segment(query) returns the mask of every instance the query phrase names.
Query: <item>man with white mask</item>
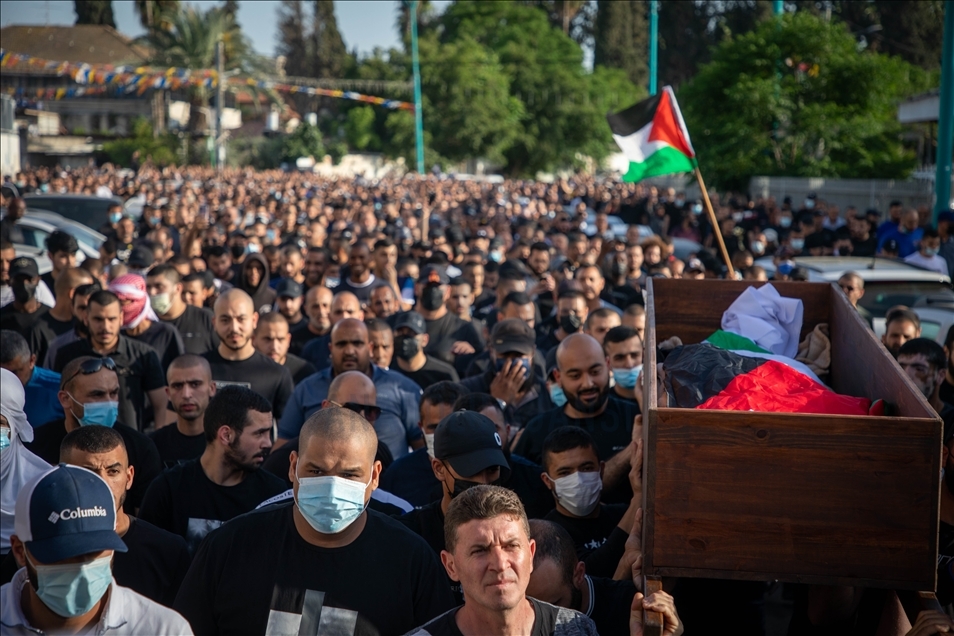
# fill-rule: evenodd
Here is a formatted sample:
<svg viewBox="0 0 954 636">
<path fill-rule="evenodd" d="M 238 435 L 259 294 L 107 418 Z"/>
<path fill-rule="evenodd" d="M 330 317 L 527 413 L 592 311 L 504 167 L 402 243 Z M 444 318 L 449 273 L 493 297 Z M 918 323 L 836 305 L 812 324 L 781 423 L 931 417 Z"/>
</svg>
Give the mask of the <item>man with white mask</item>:
<svg viewBox="0 0 954 636">
<path fill-rule="evenodd" d="M 17 376 L 5 369 L 0 369 L 0 555 L 5 555 L 11 550 L 10 537 L 14 530 L 14 514 L 17 495 L 24 484 L 50 468 L 49 464 L 27 449 L 23 443 L 33 441 L 33 430 L 23 410 L 25 399 L 24 388 Z"/>
<path fill-rule="evenodd" d="M 289 477 L 293 484 L 294 501 L 276 504 L 236 518 L 209 534 L 199 549 L 174 605 L 201 634 L 255 633 L 260 634 L 316 633 L 335 628 L 337 633 L 372 633 L 400 635 L 450 609 L 454 604 L 437 558 L 426 543 L 391 518 L 366 508 L 372 492 L 377 486 L 382 464 L 374 459 L 378 443 L 372 424 L 356 413 L 344 408 L 325 408 L 311 415 L 300 430 L 299 450 L 291 453 Z"/>
<path fill-rule="evenodd" d="M 572 538 L 578 556 L 586 565 L 586 571 L 594 576 L 612 578 L 623 555 L 626 542 L 641 504 L 641 485 L 642 451 L 641 442 L 636 443 L 629 479 L 633 494 L 630 503 L 612 504 L 600 503 L 604 463 L 599 460 L 594 440 L 584 429 L 574 426 L 563 426 L 550 433 L 544 441 L 542 459 L 542 480 L 552 492 L 556 503 L 555 509 L 543 518 L 564 528 Z"/>
</svg>

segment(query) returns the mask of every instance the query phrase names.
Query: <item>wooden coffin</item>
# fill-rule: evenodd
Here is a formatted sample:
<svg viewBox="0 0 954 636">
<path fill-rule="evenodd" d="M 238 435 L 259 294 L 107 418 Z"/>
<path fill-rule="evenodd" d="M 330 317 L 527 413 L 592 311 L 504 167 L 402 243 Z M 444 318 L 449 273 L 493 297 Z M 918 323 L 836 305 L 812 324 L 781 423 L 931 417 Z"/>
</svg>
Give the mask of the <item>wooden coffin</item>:
<svg viewBox="0 0 954 636">
<path fill-rule="evenodd" d="M 646 414 L 644 425 L 644 572 L 648 575 L 793 582 L 919 590 L 935 590 L 942 430 L 940 419 L 835 285 L 826 283 L 781 282 L 774 285 L 782 296 L 802 298 L 805 307 L 802 337 L 822 321 L 830 325 L 832 360 L 829 384 L 838 393 L 884 400 L 897 406 L 897 417 L 859 417 L 657 408 L 656 343 L 678 335 L 685 344 L 699 343 L 719 328 L 723 312 L 751 282 L 650 279 L 648 288 L 647 337 L 644 357 Z"/>
</svg>

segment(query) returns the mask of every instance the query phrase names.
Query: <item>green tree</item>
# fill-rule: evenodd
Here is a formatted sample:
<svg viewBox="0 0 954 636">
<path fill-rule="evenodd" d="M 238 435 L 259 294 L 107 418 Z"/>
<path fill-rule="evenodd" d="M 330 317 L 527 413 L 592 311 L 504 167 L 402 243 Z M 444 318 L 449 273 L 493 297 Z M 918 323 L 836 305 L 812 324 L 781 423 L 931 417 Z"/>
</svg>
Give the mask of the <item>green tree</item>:
<svg viewBox="0 0 954 636">
<path fill-rule="evenodd" d="M 199 70 L 215 68 L 215 61 L 217 44 L 220 39 L 225 43 L 224 67 L 226 71 L 237 71 L 243 74 L 261 76 L 268 70 L 263 60 L 254 54 L 249 43 L 232 16 L 219 7 L 213 7 L 203 13 L 191 6 L 181 10 L 164 13 L 159 18 L 164 27 L 150 31 L 139 40 L 155 53 L 147 64 L 158 66 L 184 68 Z M 211 89 L 200 84 L 188 88 L 190 107 L 189 130 L 195 132 L 199 130 L 199 111 L 208 105 Z M 249 86 L 248 91 L 258 96 L 259 92 Z M 269 96 L 274 100 L 279 100 L 278 96 L 269 91 Z"/>
<path fill-rule="evenodd" d="M 305 14 L 302 0 L 282 0 L 277 9 L 279 25 L 279 35 L 276 49 L 278 55 L 285 57 L 285 72 L 291 76 L 308 76 L 310 72 L 310 64 L 309 43 L 304 29 L 305 21 Z"/>
<path fill-rule="evenodd" d="M 536 8 L 520 4 L 461 0 L 449 6 L 442 17 L 442 42 L 449 43 L 472 38 L 495 54 L 502 70 L 510 80 L 511 94 L 521 102 L 522 106 L 516 138 L 503 153 L 508 173 L 530 176 L 538 171 L 573 165 L 585 149 L 597 161 L 610 151 L 608 126 L 592 95 L 593 77 L 585 73 L 582 64 L 583 54 L 579 45 L 560 30 L 552 27 L 546 14 Z M 635 90 L 630 83 L 628 90 L 633 95 Z M 471 67 L 468 72 L 475 73 L 478 69 Z M 425 108 L 425 122 L 430 121 Z"/>
<path fill-rule="evenodd" d="M 314 9 L 313 26 L 311 34 L 312 48 L 310 52 L 311 56 L 312 77 L 340 79 L 348 63 L 348 54 L 341 35 L 338 29 L 334 11 L 334 5 L 332 0 L 314 0 L 313 5 Z"/>
<path fill-rule="evenodd" d="M 352 107 L 347 113 L 344 129 L 346 138 L 350 148 L 361 151 L 371 149 L 377 149 L 380 145 L 380 141 L 374 131 L 375 117 L 374 107 L 370 105 Z"/>
<path fill-rule="evenodd" d="M 594 64 L 623 69 L 634 84 L 642 86 L 646 84 L 648 75 L 647 61 L 648 51 L 648 38 L 647 3 L 641 0 L 598 0 L 595 30 Z"/>
<path fill-rule="evenodd" d="M 115 23 L 111 0 L 74 0 L 74 10 L 76 14 L 76 24 L 106 25 L 115 28 Z"/>
<path fill-rule="evenodd" d="M 178 12 L 180 5 L 179 0 L 135 0 L 134 7 L 143 28 L 148 31 L 160 26 L 160 17 L 163 15 L 172 15 Z"/>
<path fill-rule="evenodd" d="M 510 94 L 510 82 L 496 55 L 471 38 L 465 36 L 459 40 L 442 44 L 435 42 L 422 42 L 422 91 L 427 95 L 428 103 L 424 111 L 428 129 L 433 135 L 435 151 L 453 162 L 475 157 L 484 157 L 496 163 L 504 162 L 504 154 L 518 137 L 523 110 L 521 102 Z"/>
<path fill-rule="evenodd" d="M 397 16 L 395 26 L 400 36 L 406 53 L 410 55 L 411 30 L 410 13 L 410 3 L 406 0 L 397 0 Z M 419 37 L 423 37 L 435 27 L 438 16 L 430 0 L 418 0 L 417 7 L 418 31 Z"/>
<path fill-rule="evenodd" d="M 292 133 L 284 137 L 282 141 L 282 160 L 291 163 L 302 157 L 314 157 L 316 161 L 321 161 L 325 151 L 321 133 L 317 126 L 313 126 L 304 120 Z"/>
<path fill-rule="evenodd" d="M 694 0 L 660 0 L 658 22 L 659 20 L 658 81 L 660 86 L 667 85 L 678 87 L 693 77 L 696 73 L 699 66 L 711 58 L 710 49 L 715 43 L 715 34 L 710 28 L 710 16 L 706 5 Z"/>
<path fill-rule="evenodd" d="M 929 87 L 927 73 L 897 58 L 858 50 L 857 42 L 845 26 L 804 12 L 786 15 L 780 25 L 768 21 L 749 33 L 726 40 L 715 49 L 712 62 L 702 67 L 697 76 L 680 91 L 680 99 L 703 171 L 711 182 L 726 189 L 744 188 L 753 175 L 861 178 L 904 178 L 913 166 L 915 157 L 903 148 L 896 116 L 897 101 Z"/>
</svg>

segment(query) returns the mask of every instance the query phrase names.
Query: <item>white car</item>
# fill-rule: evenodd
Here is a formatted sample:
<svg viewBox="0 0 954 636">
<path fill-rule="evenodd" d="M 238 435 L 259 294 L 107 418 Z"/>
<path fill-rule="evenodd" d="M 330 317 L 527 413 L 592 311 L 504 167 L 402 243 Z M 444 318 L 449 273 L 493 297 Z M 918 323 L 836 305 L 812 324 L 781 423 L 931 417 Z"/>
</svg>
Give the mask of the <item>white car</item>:
<svg viewBox="0 0 954 636">
<path fill-rule="evenodd" d="M 62 229 L 74 235 L 79 247 L 77 254 L 77 265 L 87 258 L 99 258 L 98 248 L 88 244 L 82 237 L 65 228 L 59 228 L 46 220 L 32 216 L 28 214 L 18 221 L 16 225 L 23 235 L 25 246 L 36 248 L 45 255 L 46 251 L 46 240 L 56 229 Z"/>
<path fill-rule="evenodd" d="M 954 323 L 954 300 L 948 297 L 926 296 L 917 300 L 911 308 L 919 317 L 921 325 L 921 337 L 932 339 L 943 346 L 948 332 Z M 872 319 L 872 326 L 874 333 L 880 338 L 884 333 L 886 328 L 884 316 Z"/>
<path fill-rule="evenodd" d="M 905 305 L 913 308 L 920 299 L 928 297 L 954 302 L 954 295 L 950 277 L 897 260 L 883 258 L 818 256 L 800 256 L 793 259 L 795 264 L 808 270 L 809 281 L 826 282 L 837 282 L 845 272 L 854 271 L 865 281 L 865 294 L 858 302 L 875 317 L 883 317 L 888 309 L 897 305 Z M 765 257 L 755 261 L 755 265 L 763 267 L 771 280 L 775 273 L 775 266 L 772 257 Z"/>
</svg>

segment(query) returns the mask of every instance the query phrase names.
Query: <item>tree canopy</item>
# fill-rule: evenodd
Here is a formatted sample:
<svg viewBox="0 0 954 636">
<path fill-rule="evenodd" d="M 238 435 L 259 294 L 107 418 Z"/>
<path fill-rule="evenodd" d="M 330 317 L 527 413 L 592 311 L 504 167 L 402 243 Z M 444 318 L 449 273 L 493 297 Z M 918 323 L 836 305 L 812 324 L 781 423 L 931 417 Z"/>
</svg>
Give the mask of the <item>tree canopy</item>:
<svg viewBox="0 0 954 636">
<path fill-rule="evenodd" d="M 709 180 L 724 188 L 744 187 L 752 175 L 872 178 L 904 178 L 914 166 L 914 155 L 904 149 L 896 116 L 897 101 L 930 86 L 929 74 L 895 57 L 859 50 L 858 42 L 843 23 L 826 21 L 807 12 L 785 15 L 781 22 L 767 21 L 748 33 L 725 40 L 713 52 L 713 57 L 678 94 L 702 169 Z"/>
</svg>

